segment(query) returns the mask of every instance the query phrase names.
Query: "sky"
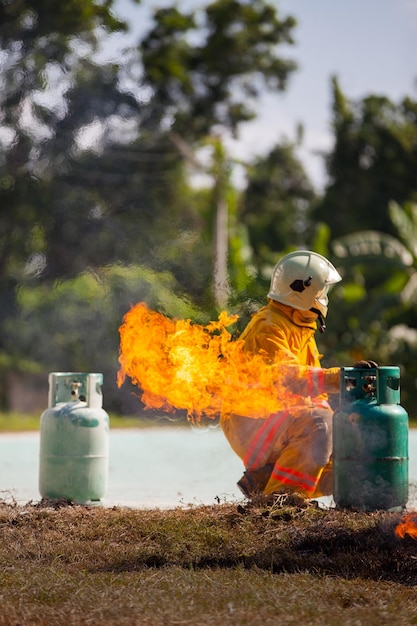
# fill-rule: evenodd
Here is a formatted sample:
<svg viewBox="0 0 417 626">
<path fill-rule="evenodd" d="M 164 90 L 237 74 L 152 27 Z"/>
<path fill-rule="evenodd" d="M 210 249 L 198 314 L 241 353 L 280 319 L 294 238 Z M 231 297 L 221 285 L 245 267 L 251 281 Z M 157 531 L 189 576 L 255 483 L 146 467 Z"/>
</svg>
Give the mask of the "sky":
<svg viewBox="0 0 417 626">
<path fill-rule="evenodd" d="M 228 142 L 230 153 L 242 159 L 265 153 L 284 138 L 295 141 L 297 124 L 301 123 L 304 128 L 304 140 L 298 153 L 311 180 L 318 190 L 323 188 L 326 178 L 323 160 L 319 153 L 330 149 L 332 144 L 331 119 L 331 77 L 336 75 L 343 93 L 352 101 L 360 100 L 371 93 L 386 96 L 397 104 L 407 95 L 417 101 L 417 0 L 350 0 L 346 2 L 335 0 L 268 0 L 277 7 L 279 16 L 292 15 L 299 22 L 293 32 L 296 45 L 285 48 L 285 54 L 296 61 L 299 68 L 290 78 L 286 92 L 272 95 L 265 94 L 257 109 L 257 120 L 241 127 L 239 140 Z M 130 0 L 116 0 L 115 13 L 130 23 L 132 41 L 136 43 L 139 35 L 149 23 L 149 14 L 154 8 L 174 4 L 169 0 L 143 0 L 139 7 Z M 206 4 L 210 0 L 176 0 L 180 9 L 188 10 Z"/>
</svg>

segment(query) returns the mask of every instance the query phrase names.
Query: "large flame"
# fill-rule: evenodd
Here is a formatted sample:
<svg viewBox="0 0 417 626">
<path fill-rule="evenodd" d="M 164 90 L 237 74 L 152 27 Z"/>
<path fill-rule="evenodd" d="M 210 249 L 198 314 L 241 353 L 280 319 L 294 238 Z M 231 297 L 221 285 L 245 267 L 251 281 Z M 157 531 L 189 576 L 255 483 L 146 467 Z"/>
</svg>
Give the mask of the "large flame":
<svg viewBox="0 0 417 626">
<path fill-rule="evenodd" d="M 396 536 L 403 538 L 407 534 L 414 539 L 417 539 L 417 513 L 408 513 L 400 522 L 395 528 L 395 532 Z"/>
<path fill-rule="evenodd" d="M 242 341 L 232 341 L 227 328 L 237 320 L 237 316 L 230 316 L 225 312 L 221 313 L 218 320 L 205 326 L 193 323 L 189 320 L 172 320 L 159 313 L 152 311 L 142 302 L 131 308 L 124 318 L 120 330 L 120 369 L 118 373 L 118 384 L 120 388 L 127 375 L 143 392 L 141 398 L 146 408 L 166 410 L 185 409 L 190 420 L 198 420 L 202 416 L 216 418 L 222 413 L 230 412 L 262 418 L 296 403 L 298 398 L 283 387 L 282 380 L 285 365 L 281 363 L 268 364 L 260 354 L 249 358 L 242 350 Z"/>
</svg>

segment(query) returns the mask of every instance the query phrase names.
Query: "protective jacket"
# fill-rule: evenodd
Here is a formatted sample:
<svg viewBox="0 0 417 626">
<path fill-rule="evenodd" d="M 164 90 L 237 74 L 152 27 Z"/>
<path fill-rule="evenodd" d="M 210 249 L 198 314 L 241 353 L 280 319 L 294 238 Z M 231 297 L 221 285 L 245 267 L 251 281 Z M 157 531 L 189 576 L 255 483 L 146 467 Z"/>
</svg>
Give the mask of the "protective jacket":
<svg viewBox="0 0 417 626">
<path fill-rule="evenodd" d="M 221 426 L 231 446 L 244 462 L 246 469 L 245 476 L 252 484 L 254 490 L 269 494 L 286 488 L 310 496 L 318 496 L 331 493 L 331 477 L 330 473 L 332 411 L 327 401 L 327 392 L 337 392 L 339 387 L 339 368 L 324 369 L 320 367 L 320 357 L 314 335 L 317 327 L 315 314 L 308 311 L 297 310 L 280 303 L 270 300 L 267 305 L 255 314 L 241 336 L 244 351 L 263 354 L 268 361 L 282 363 L 290 373 L 288 377 L 288 387 L 299 396 L 299 403 L 266 418 L 260 418 L 256 415 L 246 416 L 229 414 L 221 416 Z M 327 479 L 320 482 L 325 466 Z"/>
</svg>

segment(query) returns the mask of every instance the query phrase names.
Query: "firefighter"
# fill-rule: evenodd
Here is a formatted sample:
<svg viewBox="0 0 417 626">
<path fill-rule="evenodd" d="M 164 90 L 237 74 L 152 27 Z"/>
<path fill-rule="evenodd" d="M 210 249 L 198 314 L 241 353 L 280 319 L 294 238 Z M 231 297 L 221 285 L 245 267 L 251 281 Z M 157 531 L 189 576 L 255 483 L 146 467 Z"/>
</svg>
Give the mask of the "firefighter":
<svg viewBox="0 0 417 626">
<path fill-rule="evenodd" d="M 332 448 L 332 410 L 328 402 L 328 393 L 339 392 L 340 368 L 322 368 L 315 338 L 317 327 L 324 333 L 328 304 L 328 290 L 331 285 L 340 281 L 341 277 L 333 265 L 324 257 L 312 251 L 297 251 L 286 255 L 277 263 L 273 271 L 267 304 L 254 315 L 240 337 L 245 353 L 262 353 L 269 362 L 279 361 L 287 373 L 286 382 L 293 393 L 297 394 L 297 404 L 265 418 L 254 415 L 246 416 L 231 414 L 221 415 L 221 427 L 232 448 L 243 461 L 246 471 L 237 485 L 247 498 L 260 493 L 267 495 L 284 491 L 296 492 L 308 498 L 330 495 L 332 491 L 331 456 Z"/>
</svg>

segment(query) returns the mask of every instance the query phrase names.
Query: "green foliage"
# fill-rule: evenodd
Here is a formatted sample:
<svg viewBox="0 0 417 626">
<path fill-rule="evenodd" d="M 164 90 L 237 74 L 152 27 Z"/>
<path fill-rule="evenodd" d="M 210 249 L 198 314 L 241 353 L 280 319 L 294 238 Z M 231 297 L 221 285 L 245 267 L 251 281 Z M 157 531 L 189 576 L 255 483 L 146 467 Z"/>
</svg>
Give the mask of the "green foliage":
<svg viewBox="0 0 417 626">
<path fill-rule="evenodd" d="M 146 302 L 149 307 L 174 317 L 195 319 L 207 323 L 207 317 L 183 297 L 175 296 L 176 281 L 173 275 L 168 273 L 159 273 L 144 267 L 136 266 L 127 267 L 114 266 L 105 268 L 98 273 L 84 273 L 75 278 L 47 284 L 21 286 L 18 292 L 19 318 L 8 318 L 3 326 L 6 334 L 5 349 L 10 358 L 15 357 L 14 369 L 18 371 L 99 371 L 104 373 L 104 390 L 108 409 L 127 413 L 140 407 L 139 400 L 135 401 L 136 407 L 129 405 L 129 390 L 120 393 L 116 388 L 116 375 L 118 368 L 119 340 L 118 330 L 124 315 L 130 307 L 140 301 Z M 11 363 L 4 363 L 5 368 Z"/>
<path fill-rule="evenodd" d="M 235 132 L 239 124 L 255 115 L 246 96 L 254 103 L 262 85 L 282 91 L 295 65 L 278 56 L 277 44 L 292 43 L 293 18 L 279 19 L 275 8 L 260 0 L 250 4 L 233 0 L 212 3 L 197 13 L 186 14 L 174 6 L 155 10 L 152 28 L 125 62 L 100 64 L 91 57 L 102 34 L 125 30 L 126 25 L 113 14 L 113 2 L 66 0 L 54 6 L 47 0 L 37 2 L 12 0 L 0 7 L 0 50 L 4 56 L 0 102 L 3 151 L 0 157 L 0 289 L 2 294 L 0 356 L 1 367 L 29 371 L 41 369 L 114 369 L 118 345 L 117 326 L 121 320 L 123 308 L 140 299 L 163 311 L 199 317 L 199 305 L 212 312 L 213 231 L 208 230 L 203 214 L 193 206 L 193 195 L 186 177 L 185 158 L 174 141 L 175 133 L 197 145 L 218 126 Z M 230 235 L 232 284 L 239 289 L 248 281 L 235 225 Z M 229 182 L 213 170 L 215 193 L 236 204 Z M 81 149 L 83 136 L 94 128 L 97 137 L 90 150 Z M 129 91 L 123 82 L 126 77 L 141 76 L 139 89 Z M 208 213 L 215 214 L 216 199 L 209 198 Z"/>
<path fill-rule="evenodd" d="M 333 238 L 364 230 L 374 230 L 395 236 L 396 232 L 389 214 L 389 204 L 393 200 L 400 204 L 417 199 L 416 175 L 417 167 L 417 103 L 406 97 L 398 106 L 383 96 L 370 95 L 356 103 L 349 102 L 342 92 L 336 79 L 333 79 L 333 125 L 335 136 L 334 148 L 327 158 L 327 166 L 330 179 L 322 201 L 317 206 L 314 213 L 315 220 L 328 224 Z"/>
<path fill-rule="evenodd" d="M 262 86 L 277 90 L 285 89 L 288 76 L 296 67 L 294 63 L 277 55 L 278 44 L 292 44 L 291 32 L 296 22 L 290 17 L 280 20 L 273 5 L 261 0 L 248 3 L 237 0 L 216 0 L 202 9 L 197 20 L 194 14 L 182 14 L 175 6 L 156 10 L 154 16 L 155 24 L 141 43 L 144 69 L 144 80 L 153 89 L 155 102 L 173 116 L 173 129 L 183 137 L 191 141 L 210 133 L 213 127 L 219 126 L 236 132 L 239 124 L 253 118 L 256 114 L 250 104 L 259 96 Z"/>
<path fill-rule="evenodd" d="M 408 254 L 412 257 L 414 264 L 417 264 L 417 203 L 406 202 L 402 208 L 396 201 L 391 201 L 389 204 L 389 214 L 392 222 L 397 230 L 399 238 L 403 243 L 405 248 L 409 250 Z M 404 265 L 408 264 L 404 258 Z"/>
<path fill-rule="evenodd" d="M 343 282 L 332 289 L 327 333 L 319 339 L 327 363 L 349 364 L 360 355 L 395 360 L 405 368 L 406 393 L 411 397 L 416 372 L 413 357 L 417 299 L 416 244 L 417 103 L 408 97 L 398 104 L 374 94 L 352 103 L 333 80 L 333 123 L 335 144 L 327 159 L 330 181 L 322 199 L 316 197 L 293 146 L 286 141 L 248 165 L 247 188 L 237 191 L 231 181 L 232 163 L 220 138 L 223 133 L 237 135 L 242 124 L 256 116 L 256 103 L 263 90 L 283 91 L 296 65 L 281 55 L 283 46 L 291 45 L 295 19 L 281 16 L 275 5 L 264 0 L 214 0 L 194 11 L 182 11 L 176 3 L 155 9 L 152 25 L 138 45 L 116 63 L 99 63 L 91 56 L 104 33 L 122 32 L 127 26 L 115 16 L 116 3 L 74 0 L 52 3 L 48 0 L 12 0 L 0 6 L 0 40 L 1 64 L 0 123 L 2 149 L 0 156 L 0 370 L 32 371 L 61 369 L 105 370 L 106 396 L 118 403 L 114 380 L 117 367 L 118 327 L 125 311 L 139 299 L 168 314 L 204 322 L 218 313 L 212 281 L 218 242 L 227 240 L 229 296 L 228 308 L 239 313 L 241 326 L 265 299 L 271 270 L 278 256 L 297 247 L 308 247 L 330 257 L 343 273 Z M 193 190 L 189 180 L 189 166 L 196 166 L 195 149 L 211 145 L 211 159 L 205 170 L 212 182 L 210 190 Z M 213 228 L 221 207 L 227 206 L 228 233 Z M 90 131 L 95 138 L 88 151 L 82 143 Z"/>
<path fill-rule="evenodd" d="M 58 3 L 48 1 L 12 0 L 0 4 L 0 52 L 3 60 L 0 70 L 2 88 L 0 92 L 0 126 L 1 134 L 0 175 L 0 288 L 2 303 L 0 310 L 0 359 L 2 371 L 18 369 L 26 371 L 38 370 L 39 366 L 30 352 L 20 352 L 9 336 L 7 331 L 11 322 L 19 326 L 19 310 L 16 296 L 19 285 L 28 275 L 39 276 L 45 268 L 45 259 L 55 232 L 47 227 L 53 222 L 64 243 L 62 247 L 61 267 L 65 267 L 65 275 L 74 275 L 79 267 L 78 241 L 74 226 L 79 226 L 79 233 L 88 220 L 84 214 L 75 219 L 69 214 L 66 221 L 60 216 L 50 184 L 56 172 L 66 168 L 65 157 L 70 154 L 74 146 L 74 136 L 69 130 L 75 131 L 80 127 L 72 122 L 63 133 L 58 132 L 64 118 L 71 119 L 71 112 L 66 111 L 64 94 L 71 84 L 71 74 L 82 55 L 94 50 L 97 33 L 123 31 L 126 25 L 111 13 L 112 2 L 99 3 L 94 0 L 68 0 Z M 68 191 L 61 189 L 57 197 L 64 199 Z M 70 213 L 75 203 L 67 202 Z M 3 382 L 0 391 L 4 401 Z"/>
<path fill-rule="evenodd" d="M 315 197 L 312 186 L 296 153 L 295 145 L 285 144 L 275 146 L 265 157 L 258 157 L 251 167 L 248 176 L 248 183 L 242 198 L 240 208 L 240 218 L 247 228 L 250 244 L 253 250 L 258 267 L 275 264 L 278 255 L 289 248 L 305 247 L 311 231 L 309 211 Z"/>
<path fill-rule="evenodd" d="M 391 201 L 389 209 L 394 228 L 398 228 L 398 240 L 390 235 L 375 231 L 358 231 L 332 241 L 333 254 L 343 274 L 343 281 L 336 292 L 341 300 L 337 305 L 337 311 L 342 313 L 342 319 L 335 320 L 335 325 L 341 337 L 338 348 L 346 351 L 352 357 L 371 358 L 382 364 L 397 364 L 402 366 L 403 402 L 414 416 L 413 400 L 417 370 L 414 355 L 416 342 L 417 324 L 416 288 L 417 284 L 417 256 L 414 236 L 417 226 L 417 206 L 409 202 L 402 207 Z M 353 313 L 352 305 L 356 308 L 357 314 Z"/>
<path fill-rule="evenodd" d="M 333 125 L 335 136 L 334 147 L 326 159 L 330 180 L 322 200 L 318 202 L 312 214 L 317 223 L 317 234 L 322 242 L 319 251 L 331 258 L 343 275 L 343 282 L 332 289 L 326 335 L 319 340 L 327 363 L 350 364 L 361 358 L 371 358 L 382 364 L 397 364 L 402 366 L 402 398 L 410 413 L 414 413 L 413 398 L 415 391 L 415 364 L 411 356 L 414 344 L 414 331 L 417 326 L 416 296 L 417 292 L 416 257 L 416 214 L 415 203 L 417 196 L 417 103 L 408 98 L 396 105 L 384 96 L 370 95 L 355 103 L 349 101 L 342 92 L 336 79 L 333 79 Z"/>
<path fill-rule="evenodd" d="M 65 37 L 71 36 L 91 34 L 94 29 L 99 26 L 109 31 L 126 30 L 126 24 L 116 18 L 110 10 L 114 1 L 99 2 L 95 0 L 62 0 L 57 4 L 47 0 L 10 0 L 1 4 L 0 13 L 0 23 L 5 27 L 2 35 L 11 41 L 19 38 L 28 45 L 43 38 L 49 38 L 54 41 L 58 32 Z M 50 58 L 51 50 L 48 50 L 47 58 Z M 47 46 L 47 39 L 42 45 Z"/>
</svg>

